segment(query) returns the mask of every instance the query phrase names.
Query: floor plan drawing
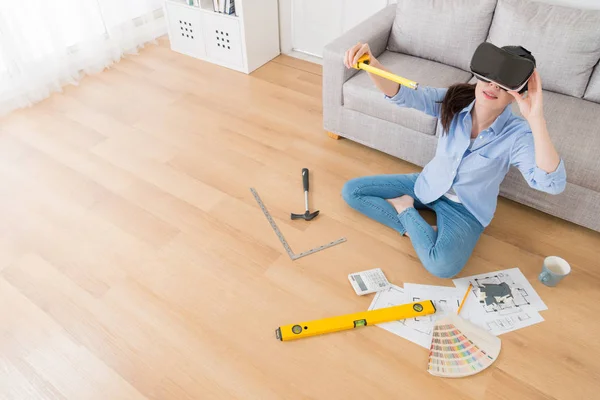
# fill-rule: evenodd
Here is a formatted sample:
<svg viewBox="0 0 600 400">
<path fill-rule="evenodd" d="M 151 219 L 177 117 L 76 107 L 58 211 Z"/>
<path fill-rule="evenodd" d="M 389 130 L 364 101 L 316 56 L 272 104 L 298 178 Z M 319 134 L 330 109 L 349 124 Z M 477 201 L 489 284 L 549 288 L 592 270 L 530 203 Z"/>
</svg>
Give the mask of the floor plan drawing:
<svg viewBox="0 0 600 400">
<path fill-rule="evenodd" d="M 500 272 L 479 278 L 474 278 L 470 282 L 473 286 L 473 293 L 477 296 L 485 311 L 490 312 L 510 313 L 516 309 L 526 306 L 531 306 L 527 289 L 515 283 L 509 274 Z"/>
<path fill-rule="evenodd" d="M 546 311 L 547 307 L 533 288 L 527 279 L 517 267 L 511 269 L 486 273 L 454 280 L 457 289 L 466 291 L 470 284 L 472 287 L 464 309 L 470 311 L 470 319 L 475 323 L 497 334 L 508 332 L 544 321 L 538 311 Z"/>
</svg>

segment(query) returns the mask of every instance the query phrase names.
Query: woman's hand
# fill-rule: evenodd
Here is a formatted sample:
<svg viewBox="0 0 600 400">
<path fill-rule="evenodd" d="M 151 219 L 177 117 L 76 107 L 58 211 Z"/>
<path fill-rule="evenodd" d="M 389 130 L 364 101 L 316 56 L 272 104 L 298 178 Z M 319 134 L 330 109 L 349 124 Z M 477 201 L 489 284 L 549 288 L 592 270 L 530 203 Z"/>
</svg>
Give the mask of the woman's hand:
<svg viewBox="0 0 600 400">
<path fill-rule="evenodd" d="M 507 92 L 515 98 L 519 107 L 521 113 L 530 123 L 544 118 L 543 111 L 542 86 L 539 74 L 536 69 L 527 84 L 528 88 L 527 96 L 525 99 L 522 95 L 515 91 Z"/>
<path fill-rule="evenodd" d="M 357 64 L 359 58 L 365 54 L 368 54 L 371 62 L 376 61 L 371 52 L 369 45 L 366 43 L 358 43 L 345 52 L 344 61 L 344 65 L 348 68 L 353 68 L 353 66 Z"/>
<path fill-rule="evenodd" d="M 349 69 L 356 65 L 360 57 L 366 54 L 370 57 L 369 65 L 387 71 L 387 69 L 376 60 L 372 53 L 368 44 L 359 42 L 359 43 L 347 50 L 344 56 L 344 65 Z M 378 88 L 385 94 L 390 97 L 396 96 L 400 88 L 399 84 L 389 80 L 368 72 L 368 75 Z"/>
</svg>

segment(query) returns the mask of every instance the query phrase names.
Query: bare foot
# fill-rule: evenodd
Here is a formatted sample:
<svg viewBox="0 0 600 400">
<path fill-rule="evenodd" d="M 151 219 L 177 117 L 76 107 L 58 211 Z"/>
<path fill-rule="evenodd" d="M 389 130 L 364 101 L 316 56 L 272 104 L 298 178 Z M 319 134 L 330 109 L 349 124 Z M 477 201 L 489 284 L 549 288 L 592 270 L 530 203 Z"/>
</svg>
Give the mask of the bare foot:
<svg viewBox="0 0 600 400">
<path fill-rule="evenodd" d="M 399 214 L 401 213 L 408 208 L 413 207 L 414 207 L 414 200 L 411 196 L 407 195 L 403 195 L 403 196 L 397 198 L 387 199 L 387 200 L 396 210 Z"/>
<path fill-rule="evenodd" d="M 397 198 L 387 199 L 388 202 L 395 208 L 398 213 L 400 213 L 407 209 L 407 208 L 414 207 L 414 200 L 411 196 L 407 195 L 402 196 Z M 438 231 L 438 227 L 435 225 L 431 226 L 436 233 Z M 404 236 L 410 237 L 407 231 L 406 233 L 405 231 Z"/>
<path fill-rule="evenodd" d="M 400 213 L 410 207 L 414 207 L 414 199 L 411 197 L 407 195 L 403 195 L 403 196 L 396 198 L 386 200 L 395 208 L 398 213 Z M 406 233 L 405 231 L 404 236 L 410 237 L 407 231 Z"/>
</svg>

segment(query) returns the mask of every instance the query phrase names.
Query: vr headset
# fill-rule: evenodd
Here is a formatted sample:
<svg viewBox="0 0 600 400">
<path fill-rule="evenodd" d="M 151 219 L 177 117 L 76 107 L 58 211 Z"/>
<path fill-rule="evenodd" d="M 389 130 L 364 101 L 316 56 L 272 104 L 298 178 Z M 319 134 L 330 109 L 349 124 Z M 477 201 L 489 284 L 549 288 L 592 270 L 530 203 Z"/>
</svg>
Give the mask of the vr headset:
<svg viewBox="0 0 600 400">
<path fill-rule="evenodd" d="M 488 42 L 484 42 L 478 46 L 472 58 L 470 66 L 471 72 L 480 80 L 487 82 L 491 82 L 503 89 L 509 91 L 516 91 L 523 94 L 527 89 L 527 82 L 533 73 L 536 66 L 535 59 L 528 50 L 520 46 L 507 46 L 500 48 Z"/>
</svg>

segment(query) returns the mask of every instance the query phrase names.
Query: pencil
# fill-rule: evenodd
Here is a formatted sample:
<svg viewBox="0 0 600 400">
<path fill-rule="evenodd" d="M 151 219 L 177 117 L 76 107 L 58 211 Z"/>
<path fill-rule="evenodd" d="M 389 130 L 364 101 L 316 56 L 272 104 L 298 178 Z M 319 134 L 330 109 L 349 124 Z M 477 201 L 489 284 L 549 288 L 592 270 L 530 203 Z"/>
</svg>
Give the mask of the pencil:
<svg viewBox="0 0 600 400">
<path fill-rule="evenodd" d="M 464 305 L 470 291 L 472 287 L 472 284 L 469 284 L 469 286 L 462 300 L 458 310 L 457 313 L 457 315 L 459 315 Z"/>
</svg>

